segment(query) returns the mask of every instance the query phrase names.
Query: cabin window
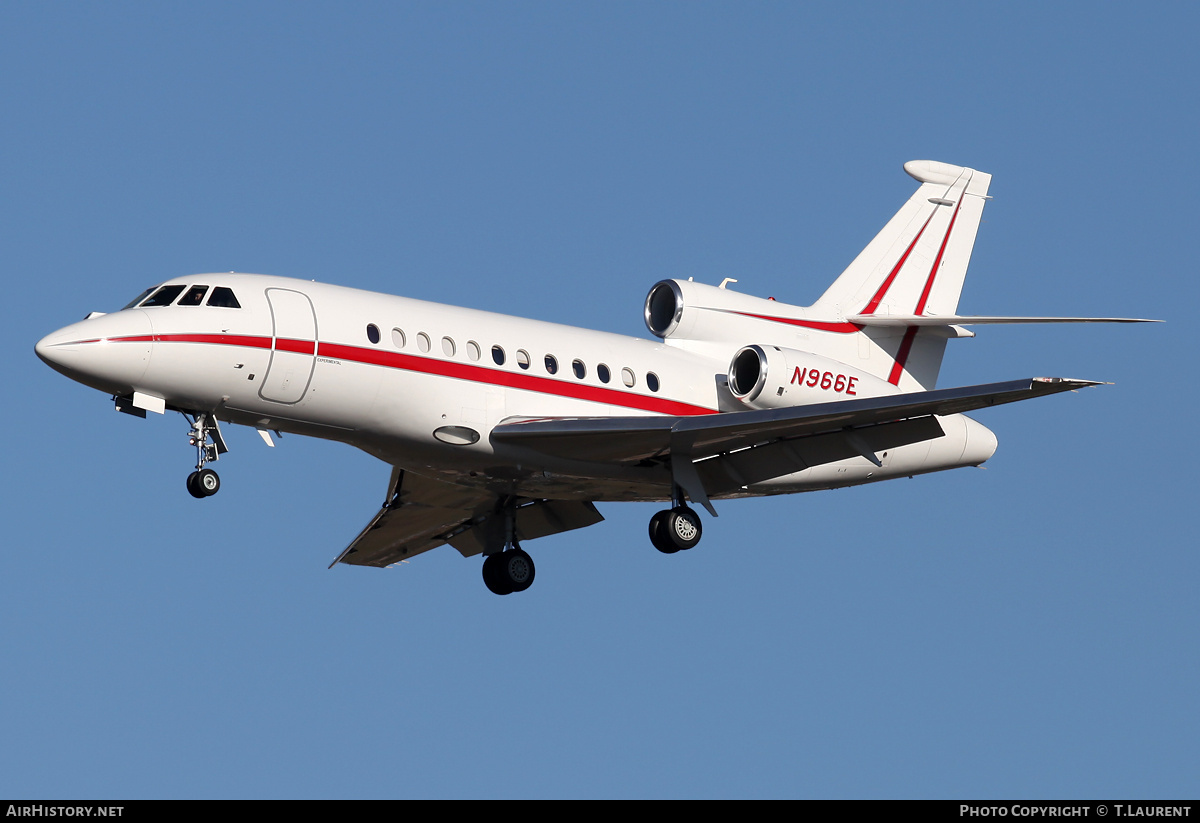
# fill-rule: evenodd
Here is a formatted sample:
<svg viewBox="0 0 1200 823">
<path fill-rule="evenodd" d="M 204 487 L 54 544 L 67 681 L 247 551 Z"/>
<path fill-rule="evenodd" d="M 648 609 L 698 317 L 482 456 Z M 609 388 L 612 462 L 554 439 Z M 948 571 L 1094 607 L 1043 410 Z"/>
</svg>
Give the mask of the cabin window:
<svg viewBox="0 0 1200 823">
<path fill-rule="evenodd" d="M 515 357 L 516 361 L 520 368 L 526 370 L 530 368 L 531 360 L 529 353 L 524 350 L 517 350 Z"/>
<path fill-rule="evenodd" d="M 631 388 L 635 386 L 636 380 L 635 376 L 632 370 L 628 368 L 623 368 L 621 373 L 624 385 Z"/>
<path fill-rule="evenodd" d="M 575 377 L 582 380 L 586 377 L 587 372 L 585 364 L 580 359 L 575 359 L 572 364 L 572 367 Z"/>
<path fill-rule="evenodd" d="M 646 374 L 646 383 L 651 392 L 658 392 L 660 387 L 659 377 L 655 373 L 651 372 Z"/>
<path fill-rule="evenodd" d="M 137 305 L 154 291 L 153 286 L 143 291 L 137 298 L 125 305 L 122 309 L 123 310 L 131 308 Z"/>
<path fill-rule="evenodd" d="M 200 306 L 209 287 L 206 285 L 197 285 L 190 288 L 179 301 L 178 305 L 183 306 Z"/>
<path fill-rule="evenodd" d="M 240 309 L 241 307 L 232 290 L 227 287 L 215 287 L 206 304 L 208 307 L 216 307 Z"/>
<path fill-rule="evenodd" d="M 403 349 L 406 344 L 406 336 L 402 329 L 396 327 L 392 329 L 391 335 L 394 346 L 399 349 Z"/>
<path fill-rule="evenodd" d="M 170 305 L 179 295 L 184 290 L 185 286 L 181 285 L 170 285 L 161 288 L 143 304 L 143 307 L 158 307 Z"/>
<path fill-rule="evenodd" d="M 605 364 L 602 363 L 597 365 L 596 372 L 601 382 L 606 384 L 610 381 L 611 375 L 609 367 Z"/>
<path fill-rule="evenodd" d="M 557 360 L 553 355 L 547 354 L 544 359 L 544 362 L 546 370 L 549 374 L 556 374 L 558 367 Z"/>
<path fill-rule="evenodd" d="M 453 339 L 448 336 L 443 337 L 441 342 L 443 353 L 448 357 L 453 357 L 456 352 L 456 345 Z"/>
<path fill-rule="evenodd" d="M 491 350 L 492 358 L 496 365 L 504 365 L 506 358 L 504 349 L 498 345 L 493 345 Z"/>
<path fill-rule="evenodd" d="M 428 353 L 431 348 L 431 342 L 429 337 L 426 333 L 422 332 L 417 335 L 417 345 L 421 352 Z"/>
<path fill-rule="evenodd" d="M 477 361 L 481 358 L 481 352 L 479 344 L 474 341 L 468 341 L 466 345 L 466 353 L 470 360 Z"/>
<path fill-rule="evenodd" d="M 379 328 L 373 324 L 368 324 L 366 328 L 366 334 L 369 341 L 373 344 L 378 344 L 381 338 Z"/>
</svg>

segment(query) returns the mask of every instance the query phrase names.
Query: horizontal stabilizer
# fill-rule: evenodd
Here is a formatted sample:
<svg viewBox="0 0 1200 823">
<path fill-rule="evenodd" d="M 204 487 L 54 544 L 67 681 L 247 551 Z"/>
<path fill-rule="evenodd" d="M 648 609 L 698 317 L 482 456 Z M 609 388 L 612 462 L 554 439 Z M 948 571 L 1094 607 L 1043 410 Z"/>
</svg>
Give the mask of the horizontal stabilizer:
<svg viewBox="0 0 1200 823">
<path fill-rule="evenodd" d="M 1126 318 L 1096 317 L 1042 317 L 1020 316 L 971 316 L 951 315 L 945 316 L 923 315 L 855 315 L 846 317 L 846 321 L 860 326 L 884 327 L 937 326 L 999 324 L 1077 323 L 1149 323 L 1164 322 L 1159 320 Z"/>
</svg>

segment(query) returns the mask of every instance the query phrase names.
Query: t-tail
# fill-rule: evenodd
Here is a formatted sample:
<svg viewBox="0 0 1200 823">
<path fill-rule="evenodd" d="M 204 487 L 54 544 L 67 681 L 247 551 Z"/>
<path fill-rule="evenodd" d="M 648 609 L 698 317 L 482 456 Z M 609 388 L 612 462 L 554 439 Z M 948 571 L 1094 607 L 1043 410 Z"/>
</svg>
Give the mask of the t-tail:
<svg viewBox="0 0 1200 823">
<path fill-rule="evenodd" d="M 812 355 L 847 367 L 840 372 L 817 363 L 821 374 L 841 375 L 873 385 L 872 394 L 934 390 L 948 339 L 974 336 L 965 326 L 976 324 L 1066 322 L 1147 322 L 1120 318 L 962 316 L 956 313 L 991 180 L 991 174 L 941 162 L 919 160 L 905 163 L 904 170 L 921 184 L 918 189 L 813 305 L 802 307 L 684 280 L 666 280 L 655 285 L 646 299 L 646 325 L 669 344 L 718 356 L 732 344 L 740 344 L 729 367 L 729 384 L 738 400 L 760 406 L 772 385 L 774 396 L 769 405 L 791 405 L 790 388 L 761 379 L 773 371 L 777 381 L 785 369 L 792 383 L 805 367 L 801 355 Z"/>
<path fill-rule="evenodd" d="M 866 339 L 857 341 L 863 368 L 905 391 L 934 389 L 948 337 L 960 334 L 950 326 L 864 325 L 870 318 L 904 316 L 955 316 L 992 176 L 969 168 L 932 161 L 909 161 L 903 168 L 922 185 L 811 308 L 812 315 L 834 317 L 851 322 Z"/>
</svg>

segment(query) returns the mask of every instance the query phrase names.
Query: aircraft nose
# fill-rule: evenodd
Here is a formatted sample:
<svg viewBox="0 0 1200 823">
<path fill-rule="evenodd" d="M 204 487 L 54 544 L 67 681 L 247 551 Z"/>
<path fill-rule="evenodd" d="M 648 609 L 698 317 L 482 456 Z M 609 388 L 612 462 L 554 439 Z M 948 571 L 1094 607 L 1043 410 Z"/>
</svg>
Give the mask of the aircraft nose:
<svg viewBox="0 0 1200 823">
<path fill-rule="evenodd" d="M 150 358 L 152 335 L 150 320 L 143 311 L 130 310 L 96 317 L 67 326 L 44 337 L 35 344 L 35 352 L 44 363 L 74 380 L 113 394 L 127 394 L 144 374 Z"/>
<path fill-rule="evenodd" d="M 80 339 L 76 327 L 81 324 L 74 324 L 45 336 L 35 344 L 35 351 L 38 357 L 44 362 L 57 370 L 62 366 L 68 366 L 72 355 L 77 349 L 77 344 Z"/>
<path fill-rule="evenodd" d="M 44 337 L 35 344 L 35 352 L 42 361 L 52 366 L 54 365 L 53 354 L 53 346 L 56 341 L 57 333 L 53 333 Z"/>
<path fill-rule="evenodd" d="M 968 465 L 980 465 L 991 457 L 996 451 L 998 444 L 998 440 L 992 431 L 969 417 L 963 417 L 966 424 L 966 442 L 963 453 L 962 462 Z"/>
<path fill-rule="evenodd" d="M 81 324 L 76 323 L 54 332 L 44 337 L 35 344 L 35 351 L 37 355 L 43 362 L 59 371 L 70 368 L 71 363 L 78 351 L 79 346 L 83 338 L 78 328 Z"/>
</svg>

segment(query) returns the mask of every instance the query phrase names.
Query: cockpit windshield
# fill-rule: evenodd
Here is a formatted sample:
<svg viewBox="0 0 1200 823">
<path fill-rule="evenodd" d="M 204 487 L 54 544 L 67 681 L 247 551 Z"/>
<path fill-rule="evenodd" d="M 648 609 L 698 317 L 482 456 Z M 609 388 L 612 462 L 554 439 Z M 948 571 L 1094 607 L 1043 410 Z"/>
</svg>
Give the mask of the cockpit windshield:
<svg viewBox="0 0 1200 823">
<path fill-rule="evenodd" d="M 143 303 L 141 307 L 158 307 L 170 305 L 184 289 L 185 285 L 167 285 L 162 287 Z"/>
<path fill-rule="evenodd" d="M 197 306 L 201 305 L 203 298 L 209 287 L 206 285 L 196 285 L 191 287 L 179 302 L 178 305 L 183 306 Z"/>
<path fill-rule="evenodd" d="M 207 303 L 208 306 L 213 307 L 233 308 L 236 309 L 241 307 L 232 290 L 226 287 L 215 287 Z"/>
<path fill-rule="evenodd" d="M 154 286 L 145 290 L 136 298 L 124 306 L 122 310 L 131 308 L 137 305 L 149 295 L 154 290 Z"/>
<path fill-rule="evenodd" d="M 144 291 L 134 300 L 124 306 L 122 310 L 139 306 L 143 308 L 170 306 L 187 287 L 187 293 L 177 302 L 178 306 L 197 306 L 204 305 L 215 307 L 241 309 L 239 302 L 231 289 L 219 286 L 211 289 L 208 285 L 192 285 L 190 288 L 184 285 L 165 285 L 157 288 L 153 287 Z M 204 304 L 204 297 L 208 293 L 208 300 Z"/>
</svg>

